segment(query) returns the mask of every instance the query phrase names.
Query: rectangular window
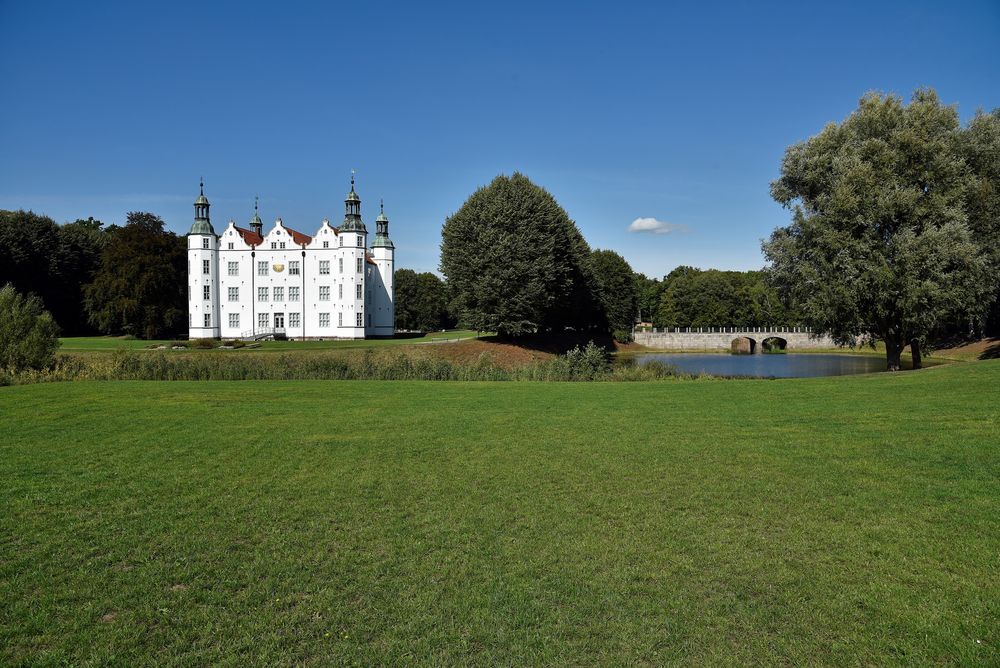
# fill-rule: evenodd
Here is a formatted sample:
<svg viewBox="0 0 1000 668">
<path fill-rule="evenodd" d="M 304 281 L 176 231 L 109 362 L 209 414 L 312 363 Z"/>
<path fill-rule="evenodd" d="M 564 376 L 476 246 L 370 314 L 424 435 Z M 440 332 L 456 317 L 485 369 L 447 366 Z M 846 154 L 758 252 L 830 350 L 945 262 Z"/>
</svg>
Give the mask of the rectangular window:
<svg viewBox="0 0 1000 668">
<path fill-rule="evenodd" d="M 268 328 L 269 324 L 269 313 L 258 313 L 258 328 Z"/>
<path fill-rule="evenodd" d="M 356 285 L 356 299 L 361 299 L 362 297 L 362 286 L 360 283 Z"/>
<path fill-rule="evenodd" d="M 203 237 L 202 242 L 202 248 L 205 249 L 209 249 L 209 240 L 207 237 Z"/>
<path fill-rule="evenodd" d="M 326 328 L 330 326 L 330 313 L 319 313 L 319 327 Z"/>
<path fill-rule="evenodd" d="M 279 244 L 279 248 L 281 249 L 285 249 L 286 247 L 286 242 L 280 242 Z"/>
<path fill-rule="evenodd" d="M 343 274 L 344 268 L 344 263 L 343 258 L 339 258 L 339 273 Z"/>
<path fill-rule="evenodd" d="M 343 326 L 343 313 L 339 311 L 338 316 L 338 326 Z"/>
<path fill-rule="evenodd" d="M 295 302 L 299 301 L 300 291 L 299 293 L 300 288 L 296 286 L 290 286 L 288 289 L 288 300 L 291 302 Z"/>
<path fill-rule="evenodd" d="M 233 242 L 229 242 L 227 246 L 228 250 L 233 250 L 234 248 L 234 244 Z"/>
<path fill-rule="evenodd" d="M 290 261 L 289 264 L 289 275 L 300 275 L 300 266 L 299 261 Z"/>
<path fill-rule="evenodd" d="M 205 285 L 204 287 L 203 285 L 203 299 L 206 300 L 210 300 L 211 295 L 210 294 L 210 287 L 209 285 Z"/>
<path fill-rule="evenodd" d="M 296 328 L 300 327 L 300 313 L 289 313 L 288 318 L 288 322 L 290 328 Z"/>
<path fill-rule="evenodd" d="M 329 241 L 324 241 L 322 242 L 323 246 L 322 246 L 324 249 L 329 248 Z"/>
<path fill-rule="evenodd" d="M 204 316 L 204 327 L 209 328 L 207 327 L 211 327 L 211 314 L 209 313 L 205 313 Z"/>
<path fill-rule="evenodd" d="M 203 274 L 206 275 L 210 275 L 210 261 L 208 260 L 203 260 Z"/>
<path fill-rule="evenodd" d="M 284 301 L 284 288 L 277 286 L 273 288 L 273 301 L 280 302 Z"/>
<path fill-rule="evenodd" d="M 329 301 L 330 297 L 330 286 L 319 286 L 319 301 Z"/>
<path fill-rule="evenodd" d="M 271 242 L 270 247 L 271 245 L 271 249 L 276 249 L 277 247 L 277 243 L 275 242 Z"/>
<path fill-rule="evenodd" d="M 238 276 L 238 269 L 239 265 L 238 262 L 228 262 L 228 276 Z"/>
<path fill-rule="evenodd" d="M 321 260 L 319 263 L 319 275 L 330 275 L 330 264 L 328 260 Z"/>
<path fill-rule="evenodd" d="M 356 261 L 357 269 L 356 268 L 357 273 L 363 273 L 363 258 L 359 257 Z"/>
<path fill-rule="evenodd" d="M 239 302 L 239 287 L 228 287 L 228 302 Z"/>
<path fill-rule="evenodd" d="M 343 299 L 343 284 L 339 284 L 338 287 L 338 299 Z"/>
<path fill-rule="evenodd" d="M 356 326 L 361 328 L 362 324 L 362 320 L 363 316 L 360 312 L 356 314 Z"/>
<path fill-rule="evenodd" d="M 341 236 L 339 236 L 339 245 L 341 248 L 344 244 L 344 238 Z"/>
<path fill-rule="evenodd" d="M 268 287 L 258 287 L 258 302 L 268 302 Z"/>
<path fill-rule="evenodd" d="M 357 237 L 357 246 L 359 247 L 363 247 L 363 243 L 362 236 L 359 234 Z"/>
<path fill-rule="evenodd" d="M 239 328 L 240 315 L 239 313 L 229 313 L 228 316 L 229 328 Z"/>
<path fill-rule="evenodd" d="M 268 276 L 268 263 L 265 261 L 258 261 L 257 266 L 257 276 Z"/>
</svg>

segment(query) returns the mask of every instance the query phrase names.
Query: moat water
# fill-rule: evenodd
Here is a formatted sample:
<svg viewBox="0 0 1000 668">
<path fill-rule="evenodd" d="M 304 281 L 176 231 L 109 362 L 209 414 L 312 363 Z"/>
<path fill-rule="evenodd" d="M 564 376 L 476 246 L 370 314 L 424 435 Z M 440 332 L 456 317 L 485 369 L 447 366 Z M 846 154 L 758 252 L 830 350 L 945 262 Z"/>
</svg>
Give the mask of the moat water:
<svg viewBox="0 0 1000 668">
<path fill-rule="evenodd" d="M 831 354 L 762 354 L 752 355 L 673 353 L 640 353 L 621 358 L 621 362 L 626 364 L 633 363 L 642 365 L 654 360 L 670 365 L 685 373 L 725 376 L 772 378 L 791 378 L 848 375 L 884 371 L 886 363 L 884 357 L 878 356 Z"/>
</svg>

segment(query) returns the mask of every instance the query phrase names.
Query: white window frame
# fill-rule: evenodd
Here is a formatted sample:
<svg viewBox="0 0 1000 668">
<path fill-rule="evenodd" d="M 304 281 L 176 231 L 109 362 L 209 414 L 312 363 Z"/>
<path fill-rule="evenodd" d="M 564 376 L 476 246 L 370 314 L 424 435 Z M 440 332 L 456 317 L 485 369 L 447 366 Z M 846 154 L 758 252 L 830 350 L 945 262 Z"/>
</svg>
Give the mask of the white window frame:
<svg viewBox="0 0 1000 668">
<path fill-rule="evenodd" d="M 239 328 L 240 313 L 228 313 L 229 328 Z"/>
<path fill-rule="evenodd" d="M 230 261 L 228 264 L 228 276 L 238 276 L 239 263 Z"/>
<path fill-rule="evenodd" d="M 319 298 L 318 296 L 319 301 L 330 301 L 330 286 L 319 286 Z"/>
<path fill-rule="evenodd" d="M 330 325 L 330 314 L 321 312 L 318 319 L 319 327 L 324 328 L 328 328 Z"/>
<path fill-rule="evenodd" d="M 289 275 L 300 275 L 300 265 L 299 261 L 289 261 Z"/>
<path fill-rule="evenodd" d="M 265 303 L 269 301 L 269 287 L 258 287 L 257 301 Z"/>
<path fill-rule="evenodd" d="M 239 302 L 239 287 L 228 287 L 228 302 Z"/>
<path fill-rule="evenodd" d="M 275 302 L 284 302 L 284 286 L 274 286 L 272 290 L 272 300 Z"/>
<path fill-rule="evenodd" d="M 203 285 L 203 300 L 207 301 L 211 299 L 211 289 L 210 285 Z"/>
<path fill-rule="evenodd" d="M 300 312 L 292 312 L 288 314 L 288 326 L 291 328 L 297 328 L 301 326 L 300 317 Z"/>
<path fill-rule="evenodd" d="M 300 290 L 299 286 L 289 286 L 288 291 L 288 302 L 298 302 L 300 297 Z"/>
<path fill-rule="evenodd" d="M 203 275 L 210 275 L 210 260 L 203 260 Z"/>
<path fill-rule="evenodd" d="M 330 275 L 330 265 L 329 260 L 319 260 L 319 268 L 318 273 L 321 275 Z"/>
</svg>

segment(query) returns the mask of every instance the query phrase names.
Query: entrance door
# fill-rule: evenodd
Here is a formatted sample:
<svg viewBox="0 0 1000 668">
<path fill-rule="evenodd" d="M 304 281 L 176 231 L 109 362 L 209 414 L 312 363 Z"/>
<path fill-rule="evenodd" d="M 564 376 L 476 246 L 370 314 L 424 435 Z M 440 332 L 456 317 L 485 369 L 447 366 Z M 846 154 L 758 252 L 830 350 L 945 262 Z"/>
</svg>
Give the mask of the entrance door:
<svg viewBox="0 0 1000 668">
<path fill-rule="evenodd" d="M 285 326 L 285 320 L 284 313 L 274 313 L 274 325 L 275 329 L 283 329 Z"/>
</svg>

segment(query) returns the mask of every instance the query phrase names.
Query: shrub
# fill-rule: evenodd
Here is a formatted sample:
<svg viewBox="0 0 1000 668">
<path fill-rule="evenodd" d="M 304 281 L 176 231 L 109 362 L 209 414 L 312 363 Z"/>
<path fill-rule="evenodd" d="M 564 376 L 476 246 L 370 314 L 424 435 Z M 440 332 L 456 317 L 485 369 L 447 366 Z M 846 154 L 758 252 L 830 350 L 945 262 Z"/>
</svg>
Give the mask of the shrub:
<svg viewBox="0 0 1000 668">
<path fill-rule="evenodd" d="M 211 349 L 216 347 L 216 342 L 214 339 L 202 338 L 196 339 L 192 342 L 194 348 L 203 349 Z"/>
<path fill-rule="evenodd" d="M 26 370 L 40 370 L 50 367 L 55 360 L 55 352 L 58 347 L 58 327 L 39 299 L 32 295 L 25 297 L 18 293 L 11 284 L 6 284 L 0 291 L 0 368 L 14 373 Z"/>
<path fill-rule="evenodd" d="M 632 332 L 628 330 L 616 329 L 613 333 L 613 338 L 618 342 L 624 344 L 631 343 L 633 340 L 633 336 Z"/>
</svg>

